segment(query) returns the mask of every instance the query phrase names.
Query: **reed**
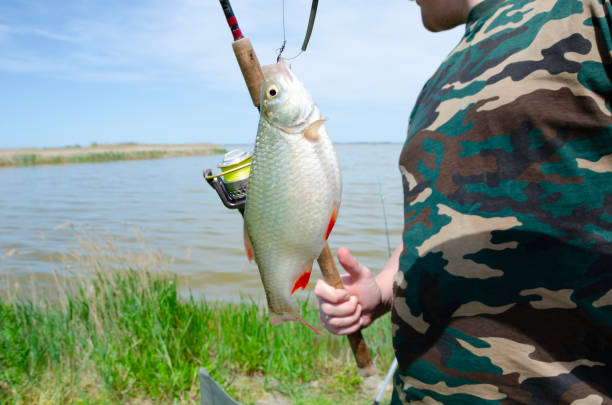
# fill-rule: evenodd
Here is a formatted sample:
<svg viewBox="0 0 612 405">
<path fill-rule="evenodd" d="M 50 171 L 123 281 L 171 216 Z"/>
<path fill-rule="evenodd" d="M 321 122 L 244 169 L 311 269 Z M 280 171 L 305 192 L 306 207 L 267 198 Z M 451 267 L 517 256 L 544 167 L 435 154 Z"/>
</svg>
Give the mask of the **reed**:
<svg viewBox="0 0 612 405">
<path fill-rule="evenodd" d="M 265 308 L 246 296 L 237 303 L 210 302 L 180 292 L 174 275 L 170 272 L 148 271 L 147 266 L 107 269 L 99 260 L 91 260 L 95 268 L 92 277 L 77 277 L 59 287 L 59 295 L 53 298 L 33 300 L 14 294 L 0 298 L 0 404 L 135 403 L 199 403 L 198 368 L 202 366 L 236 399 L 247 405 L 272 392 L 290 398 L 295 403 L 371 403 L 372 393 L 364 395 L 347 339 L 324 332 L 320 337 L 300 323 L 287 323 L 272 327 Z M 364 331 L 375 361 L 383 374 L 392 360 L 389 320 L 385 318 Z M 312 300 L 299 301 L 299 309 L 307 321 L 315 325 L 319 324 L 317 311 Z M 108 253 L 111 248 L 101 248 Z"/>
<path fill-rule="evenodd" d="M 0 150 L 0 167 L 25 166 L 52 164 L 59 164 L 105 162 L 124 160 L 137 160 L 184 156 L 205 155 L 224 153 L 225 149 L 208 144 L 176 145 L 141 145 L 132 143 L 101 145 L 93 144 L 88 147 L 82 147 L 78 145 L 69 146 L 64 148 L 32 148 L 28 149 Z"/>
</svg>

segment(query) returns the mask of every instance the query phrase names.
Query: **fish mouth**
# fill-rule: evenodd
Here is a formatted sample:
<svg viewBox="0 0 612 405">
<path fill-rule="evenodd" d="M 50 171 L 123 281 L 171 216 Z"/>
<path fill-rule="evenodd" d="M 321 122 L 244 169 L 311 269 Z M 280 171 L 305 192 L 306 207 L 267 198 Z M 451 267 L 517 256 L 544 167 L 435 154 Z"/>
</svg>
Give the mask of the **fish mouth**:
<svg viewBox="0 0 612 405">
<path fill-rule="evenodd" d="M 277 61 L 278 72 L 281 76 L 290 80 L 293 81 L 293 74 L 287 65 L 287 64 L 283 58 L 279 58 L 278 63 Z"/>
</svg>

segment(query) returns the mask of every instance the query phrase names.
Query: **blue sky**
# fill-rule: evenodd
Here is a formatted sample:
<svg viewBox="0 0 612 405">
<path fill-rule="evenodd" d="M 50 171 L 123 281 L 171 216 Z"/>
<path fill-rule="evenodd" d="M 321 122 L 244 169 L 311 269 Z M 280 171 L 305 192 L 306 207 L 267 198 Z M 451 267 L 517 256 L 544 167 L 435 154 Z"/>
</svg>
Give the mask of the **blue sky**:
<svg viewBox="0 0 612 405">
<path fill-rule="evenodd" d="M 165 143 L 213 142 L 218 144 L 253 143 L 259 114 L 252 105 L 231 48 L 232 37 L 217 0 L 104 0 L 1 0 L 0 5 L 0 147 L 48 147 L 122 142 Z M 328 121 L 327 128 L 332 140 L 338 142 L 404 142 L 409 113 L 422 86 L 463 34 L 461 27 L 445 33 L 431 33 L 422 28 L 418 4 L 405 0 L 337 2 L 324 0 L 319 3 L 317 19 L 307 51 L 291 62 L 292 68 L 308 89 Z M 274 63 L 283 38 L 282 0 L 233 0 L 232 5 L 244 34 L 249 37 L 262 64 Z M 310 9 L 310 0 L 285 0 L 286 58 L 297 54 L 302 43 Z"/>
</svg>

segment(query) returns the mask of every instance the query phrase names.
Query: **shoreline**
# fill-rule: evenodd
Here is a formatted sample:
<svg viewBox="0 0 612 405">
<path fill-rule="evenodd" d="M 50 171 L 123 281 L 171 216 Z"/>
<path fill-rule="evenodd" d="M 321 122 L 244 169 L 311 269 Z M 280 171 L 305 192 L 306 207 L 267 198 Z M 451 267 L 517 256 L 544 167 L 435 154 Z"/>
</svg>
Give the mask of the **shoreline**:
<svg viewBox="0 0 612 405">
<path fill-rule="evenodd" d="M 123 160 L 138 160 L 188 156 L 220 154 L 227 152 L 223 147 L 209 143 L 175 144 L 153 144 L 120 143 L 116 144 L 93 144 L 89 146 L 71 146 L 55 148 L 26 148 L 0 149 L 0 167 L 18 167 L 39 165 L 105 162 Z"/>
</svg>

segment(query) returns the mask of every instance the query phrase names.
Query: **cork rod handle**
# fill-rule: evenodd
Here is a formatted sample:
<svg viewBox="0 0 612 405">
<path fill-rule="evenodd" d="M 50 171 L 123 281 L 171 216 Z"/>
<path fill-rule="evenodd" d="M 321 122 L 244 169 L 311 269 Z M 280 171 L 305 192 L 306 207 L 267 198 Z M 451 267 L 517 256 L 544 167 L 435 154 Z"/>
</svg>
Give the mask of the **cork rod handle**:
<svg viewBox="0 0 612 405">
<path fill-rule="evenodd" d="M 255 107 L 259 108 L 260 104 L 260 93 L 263 81 L 263 74 L 259 63 L 250 41 L 247 37 L 243 37 L 231 43 L 237 60 L 246 84 L 252 100 Z"/>
</svg>

